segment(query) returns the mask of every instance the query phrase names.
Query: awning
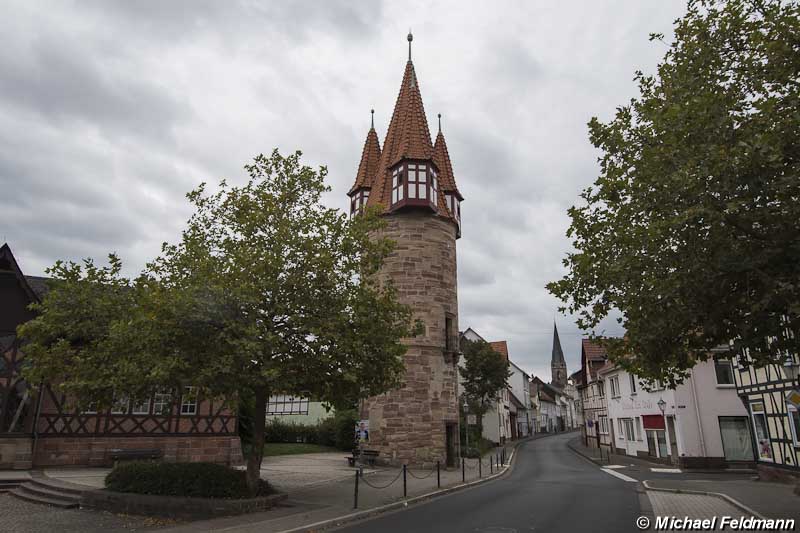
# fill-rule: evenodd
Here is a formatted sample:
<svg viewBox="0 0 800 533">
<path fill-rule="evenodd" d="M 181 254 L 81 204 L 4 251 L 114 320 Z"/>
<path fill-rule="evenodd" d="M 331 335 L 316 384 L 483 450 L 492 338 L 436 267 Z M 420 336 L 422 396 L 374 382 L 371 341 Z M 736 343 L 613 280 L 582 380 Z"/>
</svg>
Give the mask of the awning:
<svg viewBox="0 0 800 533">
<path fill-rule="evenodd" d="M 661 415 L 643 415 L 642 417 L 643 425 L 644 429 L 649 429 L 664 430 L 665 426 L 664 417 Z"/>
</svg>

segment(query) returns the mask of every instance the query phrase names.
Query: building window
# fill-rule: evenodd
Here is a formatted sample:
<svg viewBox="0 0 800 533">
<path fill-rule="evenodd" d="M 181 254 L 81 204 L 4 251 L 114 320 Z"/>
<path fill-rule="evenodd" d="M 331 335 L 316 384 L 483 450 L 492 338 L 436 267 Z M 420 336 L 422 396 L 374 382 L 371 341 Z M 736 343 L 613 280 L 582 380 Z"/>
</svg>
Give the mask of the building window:
<svg viewBox="0 0 800 533">
<path fill-rule="evenodd" d="M 787 405 L 789 421 L 789 424 L 791 428 L 793 441 L 795 447 L 800 447 L 800 411 L 792 404 Z"/>
<path fill-rule="evenodd" d="M 750 403 L 750 407 L 756 441 L 759 460 L 768 461 L 773 461 L 772 452 L 764 404 L 762 401 L 755 401 Z"/>
<path fill-rule="evenodd" d="M 145 399 L 135 399 L 132 403 L 132 414 L 137 415 L 145 415 L 149 414 L 150 410 L 150 398 Z"/>
<path fill-rule="evenodd" d="M 635 422 L 636 440 L 641 442 L 642 438 L 642 426 L 640 417 L 635 417 Z"/>
<path fill-rule="evenodd" d="M 129 403 L 130 405 L 129 397 L 126 395 L 115 396 L 112 403 L 111 410 L 111 414 L 127 414 L 129 410 Z"/>
<path fill-rule="evenodd" d="M 616 376 L 609 378 L 611 392 L 611 396 L 612 398 L 616 398 L 620 396 L 619 382 L 617 376 Z"/>
<path fill-rule="evenodd" d="M 629 377 L 631 392 L 632 395 L 636 394 L 637 391 L 636 386 L 636 378 L 634 374 L 629 374 Z"/>
<path fill-rule="evenodd" d="M 197 396 L 198 394 L 197 387 L 191 386 L 186 386 L 183 390 L 181 409 L 181 414 L 189 415 L 193 415 L 197 413 Z"/>
<path fill-rule="evenodd" d="M 622 420 L 624 428 L 624 436 L 626 440 L 631 441 L 635 440 L 634 428 L 634 424 L 632 418 L 626 418 Z"/>
<path fill-rule="evenodd" d="M 369 198 L 370 191 L 362 189 L 355 193 L 351 198 L 351 216 L 362 213 L 366 205 Z"/>
<path fill-rule="evenodd" d="M 267 405 L 267 415 L 307 415 L 309 412 L 309 399 L 305 398 L 287 395 L 276 395 L 269 398 Z"/>
<path fill-rule="evenodd" d="M 597 387 L 599 395 L 601 398 L 604 397 L 604 384 L 602 381 L 597 383 Z"/>
<path fill-rule="evenodd" d="M 166 391 L 156 391 L 153 398 L 153 415 L 165 415 L 170 413 L 171 409 L 171 396 L 170 392 Z"/>
<path fill-rule="evenodd" d="M 600 433 L 605 434 L 609 433 L 608 432 L 608 417 L 605 415 L 600 415 L 599 418 Z"/>
<path fill-rule="evenodd" d="M 392 204 L 396 204 L 404 199 L 403 176 L 403 165 L 393 170 L 392 175 Z"/>
<path fill-rule="evenodd" d="M 420 164 L 408 164 L 408 199 L 427 199 L 428 188 L 427 179 L 427 172 L 426 165 Z"/>
<path fill-rule="evenodd" d="M 735 384 L 732 364 L 731 360 L 715 357 L 714 362 L 717 384 L 727 386 Z"/>
</svg>

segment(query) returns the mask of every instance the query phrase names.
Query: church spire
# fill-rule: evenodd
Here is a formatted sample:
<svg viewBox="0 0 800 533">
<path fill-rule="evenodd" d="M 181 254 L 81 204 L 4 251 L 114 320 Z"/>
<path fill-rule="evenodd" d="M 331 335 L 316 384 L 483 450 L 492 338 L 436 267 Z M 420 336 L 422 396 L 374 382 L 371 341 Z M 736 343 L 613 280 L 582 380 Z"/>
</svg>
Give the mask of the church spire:
<svg viewBox="0 0 800 533">
<path fill-rule="evenodd" d="M 566 374 L 567 368 L 556 325 L 554 320 L 553 342 L 552 346 L 551 359 L 552 383 L 557 386 L 563 387 L 567 384 Z"/>
</svg>

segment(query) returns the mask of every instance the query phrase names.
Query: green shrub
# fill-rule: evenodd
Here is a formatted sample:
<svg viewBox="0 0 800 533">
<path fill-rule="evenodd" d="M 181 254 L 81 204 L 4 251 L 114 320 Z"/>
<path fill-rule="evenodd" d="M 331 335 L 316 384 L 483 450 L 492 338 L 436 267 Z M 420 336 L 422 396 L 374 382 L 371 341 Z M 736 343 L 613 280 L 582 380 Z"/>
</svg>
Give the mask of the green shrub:
<svg viewBox="0 0 800 533">
<path fill-rule="evenodd" d="M 246 498 L 250 497 L 246 482 L 245 472 L 222 465 L 210 463 L 127 462 L 117 466 L 106 476 L 105 483 L 109 490 L 121 492 L 156 495 L 231 499 Z M 258 496 L 272 492 L 267 482 L 262 479 Z"/>
<path fill-rule="evenodd" d="M 342 450 L 352 450 L 355 446 L 355 426 L 358 420 L 357 412 L 353 409 L 337 410 L 334 415 L 335 435 L 335 446 Z"/>
</svg>

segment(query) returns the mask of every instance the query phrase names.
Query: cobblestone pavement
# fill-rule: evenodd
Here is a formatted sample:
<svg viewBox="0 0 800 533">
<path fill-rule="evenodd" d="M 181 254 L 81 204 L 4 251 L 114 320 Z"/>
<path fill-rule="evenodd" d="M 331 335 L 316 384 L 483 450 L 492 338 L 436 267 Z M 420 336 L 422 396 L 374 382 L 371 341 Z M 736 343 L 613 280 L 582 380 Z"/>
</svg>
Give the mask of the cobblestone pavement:
<svg viewBox="0 0 800 533">
<path fill-rule="evenodd" d="M 725 516 L 740 517 L 749 515 L 725 500 L 715 496 L 695 494 L 684 494 L 656 491 L 647 491 L 655 517 L 664 516 L 695 519 L 708 519 Z"/>
<path fill-rule="evenodd" d="M 100 511 L 70 509 L 68 510 L 27 502 L 6 494 L 0 494 L 0 531 L 19 533 L 96 533 L 111 531 L 153 531 L 169 525 L 174 526 L 176 522 L 160 521 L 144 517 L 121 515 Z"/>
</svg>

